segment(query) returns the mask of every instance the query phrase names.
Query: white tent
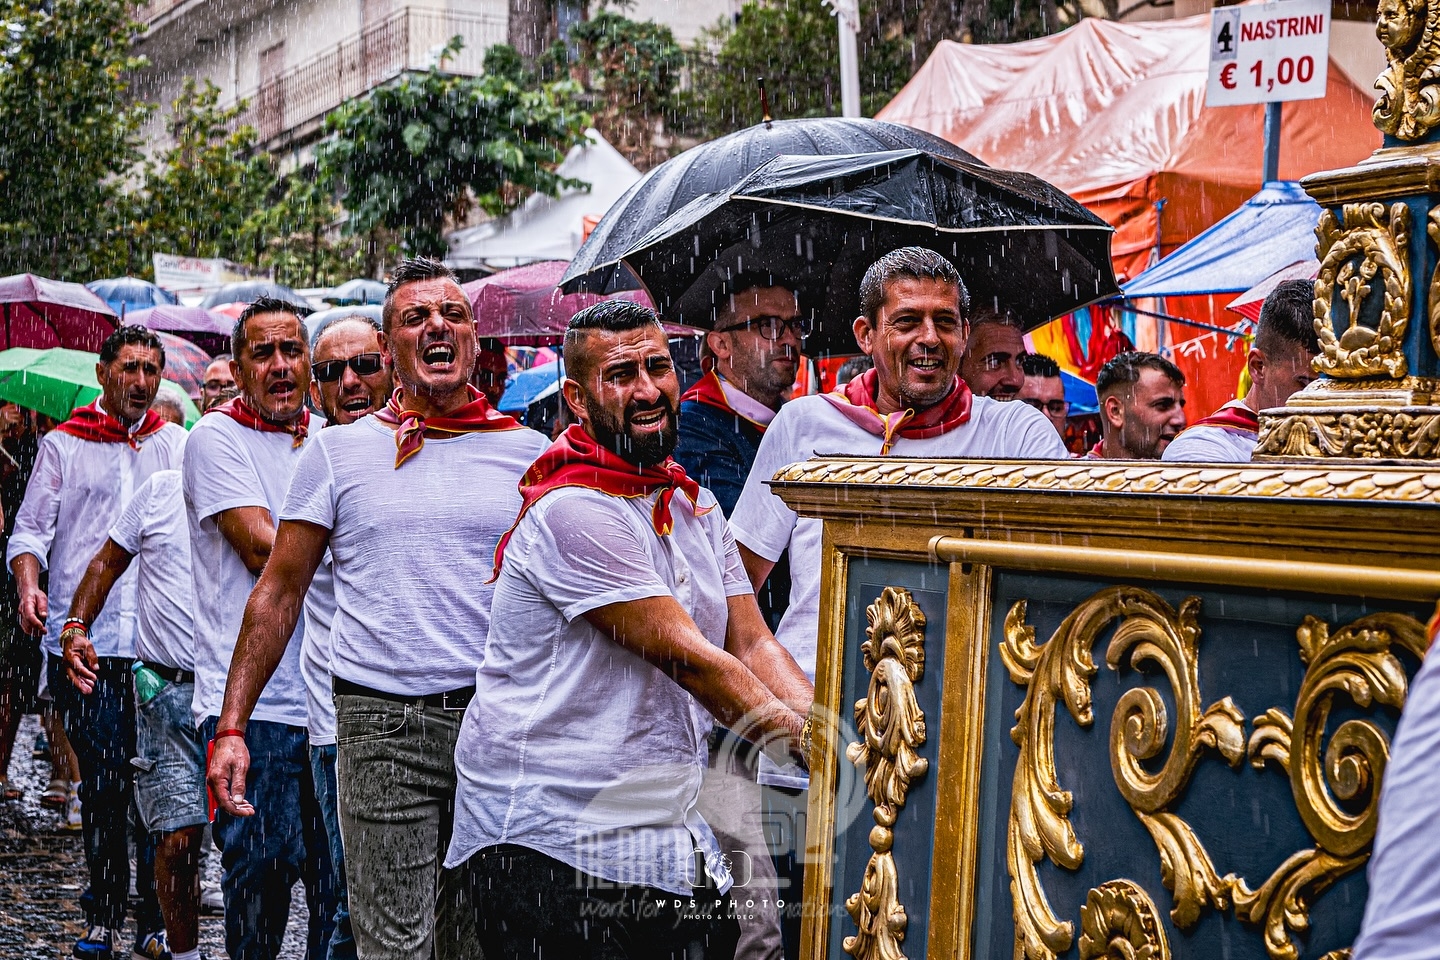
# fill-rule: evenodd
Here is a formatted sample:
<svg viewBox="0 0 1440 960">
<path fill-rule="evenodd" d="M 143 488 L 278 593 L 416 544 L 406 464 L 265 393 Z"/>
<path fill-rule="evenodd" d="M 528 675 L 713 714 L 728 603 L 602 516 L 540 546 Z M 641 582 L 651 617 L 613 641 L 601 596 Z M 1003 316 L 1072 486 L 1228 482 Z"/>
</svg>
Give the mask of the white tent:
<svg viewBox="0 0 1440 960">
<path fill-rule="evenodd" d="M 457 269 L 482 268 L 496 270 L 542 260 L 570 260 L 583 241 L 586 216 L 597 221 L 642 174 L 592 128 L 586 131 L 590 144 L 573 148 L 556 172 L 590 184 L 589 190 L 564 190 L 558 198 L 535 193 L 509 215 L 451 234 L 446 264 Z"/>
</svg>

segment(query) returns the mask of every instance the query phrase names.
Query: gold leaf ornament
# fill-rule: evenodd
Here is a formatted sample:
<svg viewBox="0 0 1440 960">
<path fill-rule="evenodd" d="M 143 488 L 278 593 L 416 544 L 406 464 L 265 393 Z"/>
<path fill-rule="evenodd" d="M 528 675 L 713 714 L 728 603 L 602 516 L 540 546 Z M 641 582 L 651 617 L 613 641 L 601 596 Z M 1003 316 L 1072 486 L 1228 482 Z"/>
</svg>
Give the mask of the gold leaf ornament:
<svg viewBox="0 0 1440 960">
<path fill-rule="evenodd" d="M 1401 140 L 1412 141 L 1422 138 L 1440 121 L 1440 89 L 1435 84 L 1440 75 L 1440 10 L 1424 0 L 1378 0 L 1376 34 L 1385 49 L 1387 65 L 1374 85 L 1381 93 L 1372 111 L 1372 118 L 1378 129 Z"/>
<path fill-rule="evenodd" d="M 1143 889 L 1129 880 L 1111 880 L 1090 891 L 1080 913 L 1082 931 L 1079 947 L 1079 960 L 1170 960 L 1170 948 L 1153 903 Z"/>
<path fill-rule="evenodd" d="M 1316 228 L 1317 256 L 1322 260 L 1315 284 L 1314 324 L 1322 352 L 1314 361 L 1314 370 L 1336 378 L 1405 377 L 1409 367 L 1402 347 L 1410 316 L 1411 278 L 1407 260 L 1411 216 L 1407 205 L 1398 201 L 1388 208 L 1380 202 L 1344 204 L 1338 219 L 1333 210 L 1324 209 Z M 1360 323 L 1361 306 L 1377 280 L 1382 286 L 1382 308 L 1375 328 Z M 1332 322 L 1332 309 L 1337 293 L 1349 308 L 1348 327 L 1337 337 Z"/>
</svg>

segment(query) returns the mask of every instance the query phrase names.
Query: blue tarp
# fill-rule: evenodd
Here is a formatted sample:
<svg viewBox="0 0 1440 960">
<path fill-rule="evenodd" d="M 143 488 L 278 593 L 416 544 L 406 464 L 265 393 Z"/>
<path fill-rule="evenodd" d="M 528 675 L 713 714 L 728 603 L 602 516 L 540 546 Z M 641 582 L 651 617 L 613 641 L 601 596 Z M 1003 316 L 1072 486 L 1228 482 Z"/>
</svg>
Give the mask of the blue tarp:
<svg viewBox="0 0 1440 960">
<path fill-rule="evenodd" d="M 1315 257 L 1315 229 L 1322 209 L 1294 181 L 1272 181 L 1240 208 L 1177 249 L 1122 288 L 1126 299 L 1245 292 L 1283 267 Z"/>
<path fill-rule="evenodd" d="M 498 406 L 500 410 L 509 413 L 523 411 L 532 404 L 555 394 L 559 389 L 559 382 L 564 376 L 563 362 L 552 361 L 519 372 L 510 380 Z"/>
</svg>

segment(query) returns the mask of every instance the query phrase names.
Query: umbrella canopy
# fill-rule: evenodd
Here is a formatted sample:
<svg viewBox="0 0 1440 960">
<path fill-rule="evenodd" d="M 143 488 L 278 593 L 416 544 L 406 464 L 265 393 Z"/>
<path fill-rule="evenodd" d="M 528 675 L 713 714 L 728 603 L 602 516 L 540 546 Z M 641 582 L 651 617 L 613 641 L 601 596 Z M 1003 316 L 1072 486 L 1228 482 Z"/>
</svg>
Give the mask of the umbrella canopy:
<svg viewBox="0 0 1440 960">
<path fill-rule="evenodd" d="M 1322 210 L 1295 181 L 1273 181 L 1229 215 L 1155 264 L 1124 286 L 1125 298 L 1142 298 L 1237 293 L 1249 289 L 1283 267 L 1315 256 L 1315 228 Z"/>
<path fill-rule="evenodd" d="M 116 314 L 128 318 L 128 313 L 153 306 L 179 304 L 178 298 L 172 293 L 148 281 L 134 277 L 126 276 L 93 281 L 84 285 L 104 300 Z"/>
<path fill-rule="evenodd" d="M 552 260 L 508 269 L 466 284 L 462 288 L 471 299 L 479 336 L 497 339 L 510 345 L 538 346 L 558 344 L 563 339 L 566 326 L 573 315 L 588 306 L 603 301 L 607 297 L 587 292 L 564 294 L 556 287 L 568 265 L 565 261 Z M 641 290 L 621 294 L 648 306 L 652 304 Z M 694 331 L 680 329 L 679 334 L 691 335 Z"/>
<path fill-rule="evenodd" d="M 653 169 L 625 193 L 609 209 L 574 256 L 562 280 L 567 293 L 584 289 L 605 293 L 639 286 L 633 275 L 613 267 L 627 251 L 664 220 L 698 197 L 726 192 L 762 164 L 779 155 L 841 155 L 914 148 L 950 158 L 979 163 L 971 154 L 932 134 L 905 125 L 865 119 L 831 118 L 784 120 L 758 124 L 692 148 Z M 599 268 L 603 275 L 580 286 L 573 282 Z"/>
<path fill-rule="evenodd" d="M 336 307 L 329 309 L 315 312 L 304 318 L 307 336 L 312 340 L 322 327 L 333 320 L 343 317 L 359 315 L 372 319 L 377 323 L 382 322 L 382 306 L 373 304 L 365 305 Z"/>
<path fill-rule="evenodd" d="M 532 404 L 558 393 L 560 381 L 565 377 L 563 361 L 556 360 L 518 372 L 509 383 L 498 405 L 498 409 L 505 412 L 523 411 Z"/>
<path fill-rule="evenodd" d="M 0 399 L 44 414 L 58 420 L 67 420 L 73 410 L 94 400 L 101 392 L 95 376 L 95 365 L 100 361 L 97 353 L 61 348 L 40 350 L 21 347 L 0 351 Z M 183 398 L 186 428 L 192 427 L 201 413 L 179 385 L 169 380 L 162 380 L 162 386 L 168 387 Z"/>
<path fill-rule="evenodd" d="M 1069 404 L 1069 416 L 1098 413 L 1098 394 L 1094 384 L 1062 369 L 1061 376 L 1065 399 Z"/>
<path fill-rule="evenodd" d="M 81 284 L 49 280 L 30 274 L 20 274 L 0 279 L 0 348 L 27 347 L 42 349 L 57 347 L 98 351 L 104 340 L 117 326 L 117 314 L 101 299 Z"/>
<path fill-rule="evenodd" d="M 201 302 L 200 306 L 210 308 L 225 304 L 236 303 L 250 304 L 263 297 L 268 297 L 283 300 L 295 306 L 306 314 L 313 311 L 306 298 L 291 288 L 271 281 L 252 280 L 225 284 L 209 293 Z"/>
<path fill-rule="evenodd" d="M 1118 292 L 1108 256 L 1112 228 L 1062 193 L 1035 177 L 912 150 L 845 156 L 780 156 L 768 162 L 727 192 L 697 199 L 667 220 L 624 255 L 624 262 L 640 278 L 663 315 L 690 326 L 711 327 L 724 295 L 727 276 L 762 269 L 797 291 L 802 305 L 819 323 L 804 348 L 810 354 L 854 353 L 853 320 L 860 313 L 858 284 L 865 270 L 884 252 L 912 244 L 930 247 L 953 261 L 970 289 L 973 307 L 1012 311 L 1028 328 Z"/>
<path fill-rule="evenodd" d="M 200 397 L 206 369 L 212 361 L 212 356 L 195 343 L 174 335 L 157 331 L 165 352 L 164 376 L 179 386 L 186 395 L 193 399 Z"/>
<path fill-rule="evenodd" d="M 1310 259 L 1285 266 L 1246 291 L 1237 298 L 1226 305 L 1228 309 L 1235 311 L 1253 322 L 1258 323 L 1264 300 L 1279 284 L 1289 280 L 1314 280 L 1318 275 L 1320 264 L 1318 260 Z"/>
<path fill-rule="evenodd" d="M 383 304 L 387 289 L 384 283 L 371 279 L 357 278 L 335 287 L 327 297 L 323 298 L 326 302 L 337 305 Z"/>
<path fill-rule="evenodd" d="M 180 305 L 162 305 L 135 311 L 127 315 L 126 322 L 145 326 L 158 332 L 165 332 L 193 343 L 212 355 L 229 351 L 233 320 L 218 313 L 203 308 Z"/>
</svg>

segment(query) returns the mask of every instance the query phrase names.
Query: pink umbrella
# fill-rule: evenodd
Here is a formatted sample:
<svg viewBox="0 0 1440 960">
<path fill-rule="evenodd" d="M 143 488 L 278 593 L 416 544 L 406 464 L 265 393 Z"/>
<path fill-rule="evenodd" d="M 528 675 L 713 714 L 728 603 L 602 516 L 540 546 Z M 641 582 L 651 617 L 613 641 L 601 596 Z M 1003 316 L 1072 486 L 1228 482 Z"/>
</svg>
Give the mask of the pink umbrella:
<svg viewBox="0 0 1440 960">
<path fill-rule="evenodd" d="M 1319 269 L 1319 261 L 1312 259 L 1293 263 L 1282 268 L 1257 284 L 1226 305 L 1230 309 L 1257 323 L 1264 299 L 1282 282 L 1294 279 L 1316 279 Z"/>
<path fill-rule="evenodd" d="M 172 334 L 156 331 L 165 351 L 165 362 L 164 377 L 182 388 L 193 401 L 199 399 L 206 369 L 212 361 L 212 356 L 195 343 Z"/>
<path fill-rule="evenodd" d="M 25 347 L 44 349 L 59 347 L 98 352 L 105 338 L 117 328 L 117 316 L 104 300 L 80 284 L 50 280 L 27 273 L 0 278 L 0 348 Z"/>
<path fill-rule="evenodd" d="M 541 261 L 502 271 L 466 284 L 462 287 L 472 300 L 479 336 L 497 339 L 514 346 L 540 346 L 557 344 L 563 340 L 567 323 L 574 314 L 591 305 L 612 298 L 589 293 L 563 295 L 556 286 L 568 265 L 566 261 Z M 644 291 L 627 291 L 617 296 L 652 306 Z M 694 335 L 690 328 L 667 325 L 665 329 L 673 335 Z"/>
<path fill-rule="evenodd" d="M 231 319 L 204 308 L 179 305 L 161 305 L 127 313 L 126 322 L 145 326 L 153 330 L 172 334 L 196 345 L 211 355 L 228 351 L 233 323 Z"/>
</svg>

